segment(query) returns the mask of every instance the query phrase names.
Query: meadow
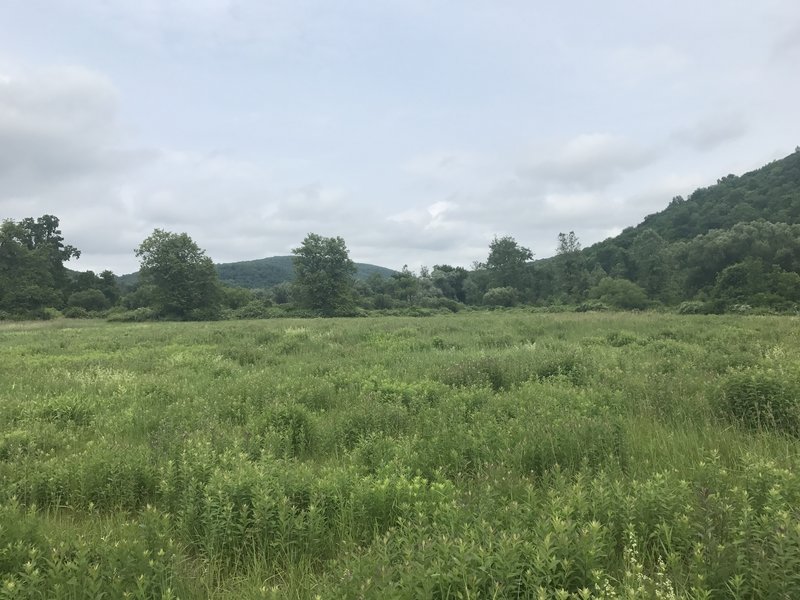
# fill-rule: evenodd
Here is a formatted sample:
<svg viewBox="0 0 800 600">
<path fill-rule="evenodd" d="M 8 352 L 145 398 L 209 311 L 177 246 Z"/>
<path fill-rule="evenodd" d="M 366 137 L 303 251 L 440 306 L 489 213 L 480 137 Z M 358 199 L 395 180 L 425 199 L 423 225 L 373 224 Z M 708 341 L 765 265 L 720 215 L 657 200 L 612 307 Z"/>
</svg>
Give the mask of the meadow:
<svg viewBox="0 0 800 600">
<path fill-rule="evenodd" d="M 800 598 L 800 321 L 797 317 L 691 316 L 616 313 L 540 314 L 518 310 L 433 316 L 131 324 L 65 320 L 0 324 L 0 598 L 381 598 Z"/>
</svg>

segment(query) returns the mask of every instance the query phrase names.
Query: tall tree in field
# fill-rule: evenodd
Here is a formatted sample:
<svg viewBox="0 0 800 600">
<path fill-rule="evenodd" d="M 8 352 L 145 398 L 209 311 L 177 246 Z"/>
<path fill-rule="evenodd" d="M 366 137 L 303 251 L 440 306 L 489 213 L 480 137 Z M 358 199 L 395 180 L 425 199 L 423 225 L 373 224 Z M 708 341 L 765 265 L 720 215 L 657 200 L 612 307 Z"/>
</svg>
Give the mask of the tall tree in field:
<svg viewBox="0 0 800 600">
<path fill-rule="evenodd" d="M 293 285 L 293 294 L 298 305 L 328 315 L 350 310 L 354 307 L 354 276 L 356 269 L 354 262 L 350 258 L 345 242 L 341 237 L 324 237 L 310 232 L 300 246 L 292 250 L 294 257 L 295 279 Z"/>
<path fill-rule="evenodd" d="M 490 287 L 494 288 L 511 287 L 521 292 L 530 286 L 530 265 L 533 255 L 530 249 L 520 246 L 513 237 L 505 236 L 500 238 L 495 237 L 490 244 L 490 252 L 485 265 L 490 277 Z"/>
<path fill-rule="evenodd" d="M 569 300 L 576 301 L 582 300 L 588 287 L 589 275 L 586 266 L 586 261 L 581 251 L 581 246 L 575 232 L 571 231 L 567 234 L 563 233 L 558 233 L 558 243 L 557 252 L 562 291 L 566 294 Z"/>
<path fill-rule="evenodd" d="M 63 306 L 68 284 L 67 272 L 63 263 L 80 255 L 80 251 L 70 245 L 65 245 L 59 229 L 59 219 L 52 215 L 45 215 L 36 219 L 26 218 L 18 222 L 7 220 L 0 225 L 0 309 L 16 313 L 36 310 L 49 306 Z"/>
<path fill-rule="evenodd" d="M 153 233 L 140 244 L 134 253 L 141 259 L 140 274 L 142 283 L 151 284 L 154 288 L 154 308 L 161 314 L 167 317 L 182 319 L 195 319 L 214 318 L 219 308 L 219 288 L 218 277 L 213 262 L 186 233 L 176 234 L 156 228 Z"/>
</svg>

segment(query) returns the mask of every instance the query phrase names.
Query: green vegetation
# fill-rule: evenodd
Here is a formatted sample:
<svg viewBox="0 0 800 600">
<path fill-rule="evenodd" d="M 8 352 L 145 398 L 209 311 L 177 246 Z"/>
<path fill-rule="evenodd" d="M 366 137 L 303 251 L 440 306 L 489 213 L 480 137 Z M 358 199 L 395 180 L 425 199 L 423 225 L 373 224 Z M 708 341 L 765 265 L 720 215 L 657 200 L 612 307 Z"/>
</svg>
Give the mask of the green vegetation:
<svg viewBox="0 0 800 600">
<path fill-rule="evenodd" d="M 150 303 L 161 316 L 178 319 L 211 317 L 218 311 L 219 293 L 219 283 L 213 263 L 187 234 L 176 234 L 157 229 L 139 245 L 134 254 L 141 259 L 140 272 L 143 286 L 149 286 Z"/>
<path fill-rule="evenodd" d="M 0 598 L 732 598 L 794 598 L 800 596 L 800 456 L 797 436 L 800 431 L 800 320 L 780 317 L 603 313 L 551 315 L 516 309 L 414 318 L 319 319 L 189 323 L 106 323 L 96 320 L 4 323 L 0 332 Z"/>
<path fill-rule="evenodd" d="M 445 264 L 415 273 L 405 267 L 399 272 L 351 261 L 344 239 L 309 234 L 291 256 L 215 266 L 188 235 L 157 230 L 135 251 L 143 260 L 141 273 L 120 278 L 125 294 L 121 294 L 113 273 L 69 273 L 62 264 L 80 251 L 63 243 L 55 216 L 3 222 L 0 232 L 0 319 L 48 318 L 62 314 L 71 317 L 107 316 L 113 320 L 255 318 L 283 316 L 359 315 L 372 310 L 411 315 L 435 311 L 459 311 L 466 305 L 490 308 L 524 305 L 583 311 L 615 309 L 626 310 L 667 307 L 691 314 L 752 313 L 797 313 L 800 308 L 800 151 L 743 176 L 725 176 L 714 186 L 697 190 L 686 200 L 676 197 L 664 211 L 647 217 L 640 226 L 584 249 L 574 231 L 558 234 L 556 256 L 534 262 L 532 252 L 510 236 L 496 237 L 489 243 L 487 260 L 475 263 L 471 271 Z"/>
<path fill-rule="evenodd" d="M 302 244 L 293 250 L 296 277 L 292 285 L 293 298 L 300 307 L 316 311 L 325 316 L 352 312 L 355 306 L 354 283 L 355 266 L 349 255 L 345 242 L 341 237 L 324 237 L 313 233 L 307 235 Z"/>
<path fill-rule="evenodd" d="M 75 248 L 63 243 L 58 219 L 50 214 L 36 219 L 26 218 L 18 222 L 6 220 L 0 224 L 0 312 L 7 314 L 13 313 L 27 317 L 45 317 L 44 308 L 63 305 L 68 288 L 68 279 L 63 263 L 73 257 L 80 257 L 80 252 Z"/>
</svg>

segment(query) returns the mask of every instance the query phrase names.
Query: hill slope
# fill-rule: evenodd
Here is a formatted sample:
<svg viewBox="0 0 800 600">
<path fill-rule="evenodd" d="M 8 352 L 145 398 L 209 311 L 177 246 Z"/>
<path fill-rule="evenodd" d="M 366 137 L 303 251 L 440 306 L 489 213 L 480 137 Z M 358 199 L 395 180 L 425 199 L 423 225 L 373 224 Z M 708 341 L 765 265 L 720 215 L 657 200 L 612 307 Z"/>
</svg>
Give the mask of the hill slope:
<svg viewBox="0 0 800 600">
<path fill-rule="evenodd" d="M 799 147 L 794 153 L 741 176 L 727 175 L 710 186 L 696 190 L 686 199 L 677 197 L 662 211 L 648 216 L 638 225 L 580 251 L 535 261 L 536 285 L 533 297 L 536 302 L 583 301 L 603 278 L 626 279 L 640 286 L 649 299 L 671 304 L 690 299 L 717 301 L 717 308 L 735 303 L 784 307 L 800 302 L 800 151 Z M 620 283 L 608 284 L 621 290 Z"/>
<path fill-rule="evenodd" d="M 714 229 L 728 229 L 739 223 L 763 219 L 771 222 L 793 224 L 800 223 L 800 147 L 794 153 L 740 176 L 730 174 L 718 180 L 717 184 L 696 190 L 685 200 L 680 197 L 675 198 L 666 209 L 646 217 L 641 224 L 625 230 L 619 237 L 622 241 L 645 229 L 652 229 L 668 242 L 690 239 Z"/>
<path fill-rule="evenodd" d="M 233 286 L 255 289 L 260 288 L 268 288 L 283 282 L 291 281 L 294 277 L 292 256 L 277 256 L 260 259 L 227 263 L 215 264 L 220 279 L 223 283 Z M 396 271 L 380 266 L 363 263 L 356 263 L 356 279 L 365 280 L 372 274 L 376 273 L 383 277 L 390 277 Z M 133 273 L 120 276 L 118 281 L 123 285 L 133 285 L 138 279 L 138 273 Z"/>
</svg>

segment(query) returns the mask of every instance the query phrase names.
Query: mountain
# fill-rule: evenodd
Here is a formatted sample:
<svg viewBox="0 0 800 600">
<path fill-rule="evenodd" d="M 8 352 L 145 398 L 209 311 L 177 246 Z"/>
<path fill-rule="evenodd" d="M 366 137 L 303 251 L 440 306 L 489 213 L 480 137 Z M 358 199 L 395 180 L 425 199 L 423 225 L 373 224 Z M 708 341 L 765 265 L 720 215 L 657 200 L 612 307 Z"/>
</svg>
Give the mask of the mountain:
<svg viewBox="0 0 800 600">
<path fill-rule="evenodd" d="M 220 279 L 223 283 L 233 286 L 255 289 L 260 288 L 268 288 L 283 282 L 291 281 L 294 277 L 293 256 L 275 256 L 267 258 L 219 264 L 215 265 Z M 389 277 L 397 271 L 380 266 L 363 263 L 356 263 L 356 279 L 365 280 L 375 273 L 383 277 Z M 129 286 L 135 284 L 138 279 L 138 272 L 119 276 L 120 285 Z"/>
<path fill-rule="evenodd" d="M 675 197 L 663 211 L 646 216 L 637 226 L 627 228 L 620 234 L 579 251 L 566 253 L 534 262 L 535 282 L 534 301 L 542 303 L 557 301 L 583 301 L 603 278 L 625 279 L 638 285 L 649 299 L 671 305 L 686 300 L 709 301 L 716 311 L 735 305 L 758 305 L 782 309 L 800 304 L 800 151 L 799 147 L 794 153 L 740 176 L 726 175 L 710 186 L 698 189 L 687 198 Z"/>
<path fill-rule="evenodd" d="M 216 266 L 220 279 L 224 283 L 234 286 L 250 288 L 268 288 L 283 282 L 294 280 L 293 256 L 276 256 L 268 258 L 230 263 L 217 264 Z M 356 263 L 356 279 L 365 280 L 375 273 L 383 277 L 389 277 L 396 272 L 390 269 L 370 264 Z"/>
<path fill-rule="evenodd" d="M 646 217 L 639 225 L 625 230 L 619 237 L 620 241 L 631 239 L 642 230 L 651 229 L 668 242 L 690 239 L 716 229 L 729 229 L 738 223 L 762 219 L 775 223 L 800 224 L 800 146 L 792 154 L 740 176 L 730 174 L 718 180 L 716 185 L 697 189 L 685 200 L 680 196 L 673 199 L 666 209 Z"/>
</svg>

